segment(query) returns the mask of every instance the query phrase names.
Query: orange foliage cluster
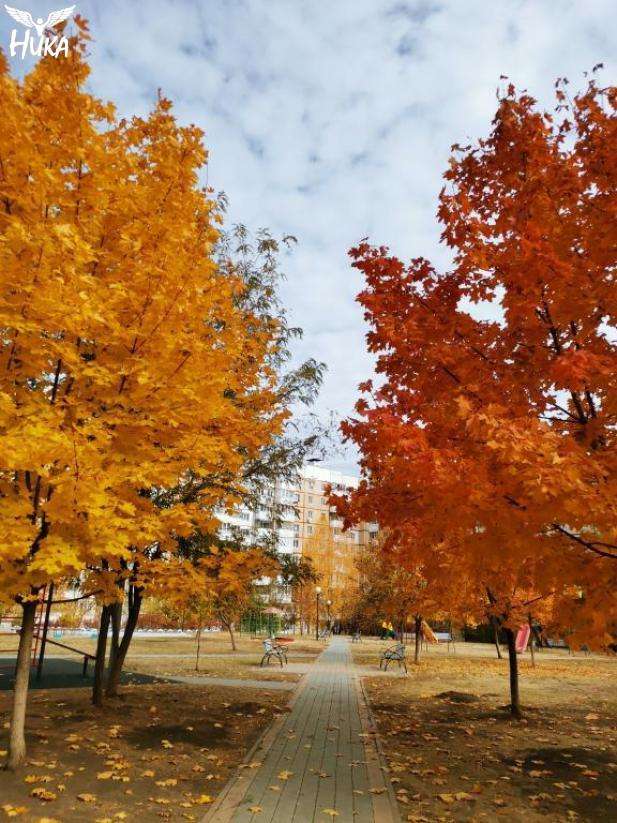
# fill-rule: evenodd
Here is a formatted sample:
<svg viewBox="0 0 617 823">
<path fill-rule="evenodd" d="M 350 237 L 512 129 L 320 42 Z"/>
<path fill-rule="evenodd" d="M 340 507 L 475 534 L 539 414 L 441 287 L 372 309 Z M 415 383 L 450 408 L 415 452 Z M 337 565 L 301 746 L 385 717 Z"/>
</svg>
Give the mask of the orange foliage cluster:
<svg viewBox="0 0 617 823">
<path fill-rule="evenodd" d="M 430 585 L 441 583 L 444 609 L 458 609 L 472 584 L 479 603 L 514 626 L 528 613 L 530 603 L 549 603 L 553 623 L 580 640 L 604 644 L 614 631 L 617 614 L 617 536 L 615 425 L 617 421 L 616 258 L 614 227 L 617 184 L 617 89 L 602 89 L 592 80 L 585 92 L 569 101 L 563 83 L 557 83 L 557 113 L 541 113 L 532 98 L 510 87 L 500 101 L 490 136 L 473 146 L 455 147 L 438 208 L 444 240 L 453 251 L 453 267 L 440 274 L 422 257 L 406 265 L 382 248 L 363 244 L 351 251 L 354 266 L 362 272 L 367 283 L 359 298 L 371 327 L 367 346 L 377 357 L 378 384 L 363 384 L 364 397 L 357 403 L 358 418 L 343 423 L 343 432 L 361 449 L 364 480 L 350 499 L 337 502 L 348 523 L 376 519 L 390 531 L 385 549 L 396 546 L 404 564 L 420 570 Z M 471 306 L 489 300 L 494 319 L 479 319 Z"/>
</svg>

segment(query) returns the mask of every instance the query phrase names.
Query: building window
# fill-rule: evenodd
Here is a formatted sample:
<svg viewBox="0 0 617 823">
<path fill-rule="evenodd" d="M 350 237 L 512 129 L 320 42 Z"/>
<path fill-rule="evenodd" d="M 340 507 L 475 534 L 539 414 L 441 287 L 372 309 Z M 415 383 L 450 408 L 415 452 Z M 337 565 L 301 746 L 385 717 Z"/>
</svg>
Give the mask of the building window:
<svg viewBox="0 0 617 823">
<path fill-rule="evenodd" d="M 313 513 L 312 511 L 308 511 L 307 516 L 309 520 L 312 520 L 313 518 Z"/>
<path fill-rule="evenodd" d="M 310 494 L 308 497 L 308 503 L 313 503 L 313 498 Z"/>
<path fill-rule="evenodd" d="M 307 528 L 307 532 L 309 535 L 313 534 L 313 528 L 310 524 Z"/>
</svg>

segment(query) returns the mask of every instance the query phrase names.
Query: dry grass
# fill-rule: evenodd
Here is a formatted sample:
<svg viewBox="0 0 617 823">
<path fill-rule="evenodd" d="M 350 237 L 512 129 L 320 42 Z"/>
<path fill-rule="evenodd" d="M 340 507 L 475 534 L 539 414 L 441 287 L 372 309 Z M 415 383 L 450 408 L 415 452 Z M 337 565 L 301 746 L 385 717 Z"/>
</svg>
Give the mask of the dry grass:
<svg viewBox="0 0 617 823">
<path fill-rule="evenodd" d="M 420 823 L 438 821 L 586 821 L 617 820 L 617 720 L 616 659 L 601 656 L 571 657 L 557 650 L 538 654 L 535 669 L 527 657 L 520 661 L 524 721 L 512 721 L 509 716 L 508 663 L 495 659 L 492 647 L 459 644 L 456 656 L 432 647 L 417 666 L 409 665 L 409 676 L 366 676 L 365 683 L 388 760 L 403 819 Z M 353 648 L 356 664 L 375 668 L 381 644 L 375 642 Z"/>
<path fill-rule="evenodd" d="M 87 689 L 36 691 L 31 694 L 28 722 L 29 756 L 26 766 L 15 773 L 5 772 L 0 775 L 1 795 L 0 807 L 8 818 L 14 810 L 24 810 L 16 818 L 28 822 L 47 818 L 68 823 L 109 820 L 199 820 L 265 725 L 277 714 L 285 711 L 288 695 L 276 692 L 177 685 L 124 686 L 121 697 L 109 702 L 103 710 L 94 709 L 89 702 L 90 695 Z M 7 726 L 10 692 L 0 693 L 0 716 Z M 48 801 L 32 796 L 33 789 L 51 793 Z M 6 750 L 6 726 L 0 734 L 0 749 Z"/>
</svg>

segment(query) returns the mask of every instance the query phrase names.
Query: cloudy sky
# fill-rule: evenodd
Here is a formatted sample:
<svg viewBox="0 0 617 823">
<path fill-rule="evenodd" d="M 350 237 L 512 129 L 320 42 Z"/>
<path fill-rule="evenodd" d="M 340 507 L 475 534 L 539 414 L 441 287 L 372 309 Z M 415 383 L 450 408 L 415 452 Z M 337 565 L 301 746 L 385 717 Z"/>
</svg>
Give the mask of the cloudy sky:
<svg viewBox="0 0 617 823">
<path fill-rule="evenodd" d="M 174 101 L 178 118 L 204 128 L 210 153 L 208 182 L 231 198 L 230 221 L 296 235 L 300 245 L 284 262 L 288 276 L 284 296 L 294 322 L 306 330 L 297 357 L 313 356 L 328 363 L 329 370 L 317 411 L 351 414 L 359 382 L 370 375 L 371 363 L 364 350 L 364 327 L 361 310 L 353 300 L 362 283 L 347 261 L 346 250 L 365 235 L 406 257 L 422 254 L 444 264 L 448 256 L 439 246 L 439 228 L 435 220 L 436 200 L 451 144 L 488 133 L 502 73 L 550 107 L 555 78 L 566 75 L 575 89 L 584 84 L 584 73 L 604 61 L 603 81 L 616 82 L 617 30 L 613 0 L 308 0 L 83 0 L 75 10 L 90 20 L 93 39 L 91 51 L 93 93 L 115 102 L 122 116 L 148 111 L 159 88 Z M 11 0 L 10 4 L 44 17 L 63 1 Z M 5 49 L 13 21 L 3 12 L 0 23 L 0 42 Z M 14 58 L 15 71 L 22 71 L 21 59 Z"/>
</svg>

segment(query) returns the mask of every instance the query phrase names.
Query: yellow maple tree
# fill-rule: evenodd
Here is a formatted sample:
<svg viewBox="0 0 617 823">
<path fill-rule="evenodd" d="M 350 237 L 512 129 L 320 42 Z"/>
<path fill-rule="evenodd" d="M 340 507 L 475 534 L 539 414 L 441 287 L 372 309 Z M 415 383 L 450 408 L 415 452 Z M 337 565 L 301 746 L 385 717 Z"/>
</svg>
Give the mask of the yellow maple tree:
<svg viewBox="0 0 617 823">
<path fill-rule="evenodd" d="M 214 527 L 213 506 L 235 502 L 234 487 L 203 484 L 189 500 L 180 495 L 160 507 L 152 489 L 177 488 L 188 475 L 238 475 L 241 465 L 278 431 L 288 413 L 272 389 L 275 377 L 266 360 L 278 337 L 276 323 L 251 322 L 250 310 L 238 300 L 245 284 L 229 267 L 219 267 L 213 253 L 220 217 L 216 203 L 199 183 L 199 171 L 207 159 L 201 130 L 176 124 L 169 101 L 161 97 L 149 117 L 117 121 L 113 106 L 99 101 L 84 90 L 89 71 L 82 49 L 85 33 L 72 38 L 69 60 L 42 59 L 22 81 L 11 76 L 4 58 L 0 63 L 0 275 L 1 366 L 0 375 L 0 524 L 0 597 L 21 603 L 23 614 L 11 731 L 10 766 L 19 764 L 25 755 L 24 727 L 30 650 L 37 600 L 43 585 L 91 571 L 106 600 L 117 598 L 118 575 L 133 576 L 153 559 L 159 561 L 174 549 L 176 535 Z"/>
</svg>

